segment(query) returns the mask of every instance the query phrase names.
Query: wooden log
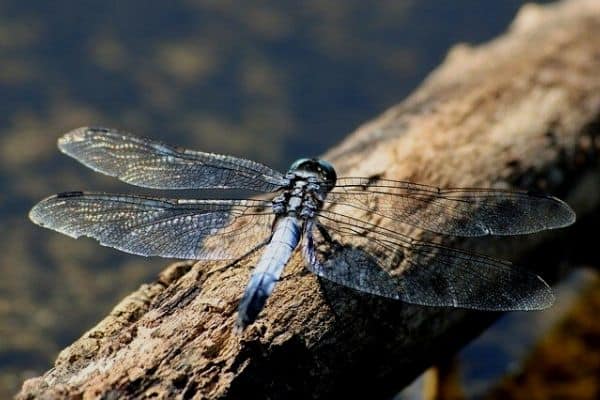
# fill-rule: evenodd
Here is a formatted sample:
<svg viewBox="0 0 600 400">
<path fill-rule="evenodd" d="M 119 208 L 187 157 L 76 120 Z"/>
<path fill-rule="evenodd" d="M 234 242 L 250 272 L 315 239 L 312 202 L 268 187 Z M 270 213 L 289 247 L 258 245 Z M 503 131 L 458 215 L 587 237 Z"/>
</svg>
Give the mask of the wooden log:
<svg viewBox="0 0 600 400">
<path fill-rule="evenodd" d="M 154 283 L 145 285 L 119 303 L 105 319 L 60 353 L 54 367 L 42 376 L 26 381 L 17 398 L 137 398 L 141 397 L 233 399 L 240 398 L 327 398 L 333 396 L 388 396 L 399 390 L 437 359 L 458 349 L 498 315 L 451 309 L 419 307 L 367 296 L 317 279 L 303 269 L 300 255 L 293 259 L 258 321 L 240 336 L 232 334 L 236 307 L 257 257 L 251 257 L 229 266 L 222 263 L 176 263 L 167 268 Z M 541 189 L 559 195 L 573 206 L 580 219 L 599 209 L 600 170 L 596 161 L 600 146 L 600 3 L 596 0 L 570 0 L 544 6 L 525 5 L 506 34 L 482 46 L 458 45 L 451 50 L 445 60 L 408 99 L 363 126 L 324 156 L 336 165 L 339 176 L 376 176 L 446 186 L 499 186 Z M 460 244 L 500 258 L 540 265 L 545 260 L 544 268 L 555 268 L 558 261 L 548 257 L 567 233 L 572 239 L 586 233 L 573 229 L 511 240 L 483 240 L 460 242 L 446 237 L 444 243 Z"/>
</svg>

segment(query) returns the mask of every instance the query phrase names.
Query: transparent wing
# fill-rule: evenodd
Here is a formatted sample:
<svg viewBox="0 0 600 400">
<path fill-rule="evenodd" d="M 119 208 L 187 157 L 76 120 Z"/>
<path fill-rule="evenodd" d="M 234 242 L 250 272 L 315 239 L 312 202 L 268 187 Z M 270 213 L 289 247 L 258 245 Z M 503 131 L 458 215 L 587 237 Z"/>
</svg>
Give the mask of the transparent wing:
<svg viewBox="0 0 600 400">
<path fill-rule="evenodd" d="M 322 229 L 312 228 L 313 243 L 305 243 L 305 251 L 313 254 L 309 259 L 309 268 L 317 275 L 358 290 L 415 304 L 431 306 L 448 306 L 472 309 L 501 311 L 508 310 L 531 310 L 548 308 L 554 300 L 551 289 L 539 276 L 500 260 L 410 238 L 401 234 L 352 218 L 323 210 L 318 218 Z"/>
<path fill-rule="evenodd" d="M 340 178 L 334 188 L 327 196 L 326 203 L 338 207 L 350 207 L 379 215 L 390 219 L 390 223 L 399 226 L 404 223 L 437 233 L 464 236 L 507 235 L 526 234 L 548 229 L 567 226 L 575 222 L 575 214 L 568 205 L 555 197 L 520 191 L 512 191 L 492 189 L 469 189 L 465 188 L 445 189 L 407 182 L 364 178 Z"/>
<path fill-rule="evenodd" d="M 148 197 L 85 192 L 69 192 L 48 197 L 33 207 L 29 215 L 31 220 L 41 226 L 49 228 L 75 238 L 86 236 L 96 239 L 103 245 L 130 253 L 146 256 L 158 256 L 171 258 L 212 260 L 237 259 L 270 237 L 274 216 L 271 212 L 270 202 L 257 200 L 177 200 Z"/>
<path fill-rule="evenodd" d="M 230 156 L 194 151 L 135 136 L 104 128 L 83 127 L 69 132 L 59 139 L 58 146 L 61 151 L 74 158 L 95 171 L 116 177 L 129 184 L 156 189 L 193 189 L 212 188 L 229 189 L 233 188 L 267 192 L 274 191 L 287 183 L 285 177 L 279 172 L 257 162 Z"/>
</svg>

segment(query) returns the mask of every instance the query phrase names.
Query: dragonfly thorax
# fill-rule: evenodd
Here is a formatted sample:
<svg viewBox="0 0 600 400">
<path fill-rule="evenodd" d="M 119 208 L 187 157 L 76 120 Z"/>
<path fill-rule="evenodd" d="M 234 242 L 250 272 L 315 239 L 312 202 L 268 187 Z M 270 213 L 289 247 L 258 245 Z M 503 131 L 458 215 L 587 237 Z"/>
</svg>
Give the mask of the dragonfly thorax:
<svg viewBox="0 0 600 400">
<path fill-rule="evenodd" d="M 328 190 L 324 190 L 327 186 L 318 181 L 316 177 L 310 175 L 306 178 L 295 176 L 292 181 L 289 188 L 285 190 L 278 196 L 272 200 L 273 211 L 278 215 L 289 215 L 303 219 L 312 218 L 314 214 L 322 205 Z"/>
</svg>

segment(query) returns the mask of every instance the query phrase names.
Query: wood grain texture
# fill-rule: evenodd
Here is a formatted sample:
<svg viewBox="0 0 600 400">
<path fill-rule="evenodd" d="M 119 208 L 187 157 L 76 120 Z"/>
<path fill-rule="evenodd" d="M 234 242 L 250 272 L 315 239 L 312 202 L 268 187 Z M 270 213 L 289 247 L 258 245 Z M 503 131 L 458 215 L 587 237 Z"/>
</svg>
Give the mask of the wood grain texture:
<svg viewBox="0 0 600 400">
<path fill-rule="evenodd" d="M 53 370 L 25 382 L 17 398 L 199 398 L 222 399 L 253 398 L 325 398 L 344 395 L 377 397 L 395 393 L 437 359 L 458 349 L 497 315 L 450 309 L 418 307 L 370 297 L 317 279 L 303 269 L 301 257 L 294 257 L 258 321 L 239 337 L 231 333 L 237 305 L 257 256 L 253 256 L 226 268 L 224 263 L 176 263 L 167 268 L 156 282 L 145 285 L 122 301 L 108 316 L 60 354 Z M 339 176 L 378 176 L 445 186 L 489 186 L 540 189 L 559 195 L 573 206 L 580 219 L 599 209 L 600 173 L 597 161 L 600 145 L 600 2 L 593 0 L 571 0 L 545 6 L 525 5 L 506 34 L 477 48 L 459 44 L 450 51 L 446 59 L 408 99 L 363 126 L 324 156 L 335 164 Z M 567 235 L 577 236 L 576 228 L 512 240 L 444 241 L 517 262 L 537 252 L 547 252 Z M 545 263 L 547 270 L 557 266 Z"/>
</svg>

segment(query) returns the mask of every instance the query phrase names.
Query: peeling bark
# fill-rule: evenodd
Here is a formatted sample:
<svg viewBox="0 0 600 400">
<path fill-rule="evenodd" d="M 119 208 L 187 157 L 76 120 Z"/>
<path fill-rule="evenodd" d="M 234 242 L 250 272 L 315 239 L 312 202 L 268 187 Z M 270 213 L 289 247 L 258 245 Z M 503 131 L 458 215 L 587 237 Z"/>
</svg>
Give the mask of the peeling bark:
<svg viewBox="0 0 600 400">
<path fill-rule="evenodd" d="M 395 393 L 437 359 L 458 349 L 498 315 L 451 309 L 418 307 L 368 296 L 320 280 L 303 270 L 301 256 L 294 257 L 258 321 L 239 337 L 232 332 L 237 304 L 257 257 L 252 256 L 224 269 L 225 263 L 176 263 L 167 268 L 154 283 L 145 285 L 119 303 L 105 319 L 60 353 L 53 370 L 25 382 L 17 398 L 137 398 L 141 397 L 234 399 L 239 398 L 326 398 L 333 395 L 355 397 L 366 394 L 371 398 Z M 445 60 L 408 99 L 363 126 L 323 157 L 334 163 L 340 176 L 379 176 L 445 186 L 500 186 L 539 189 L 559 195 L 573 206 L 580 220 L 597 211 L 600 203 L 600 172 L 597 161 L 600 145 L 600 3 L 595 0 L 572 0 L 546 6 L 525 5 L 506 34 L 478 48 L 460 44 L 452 49 Z M 557 261 L 548 255 L 567 234 L 574 243 L 586 233 L 576 228 L 518 239 L 461 241 L 446 237 L 444 243 L 459 244 L 477 251 L 528 265 L 544 260 L 546 269 L 556 268 Z"/>
</svg>

